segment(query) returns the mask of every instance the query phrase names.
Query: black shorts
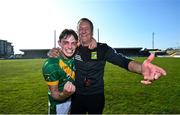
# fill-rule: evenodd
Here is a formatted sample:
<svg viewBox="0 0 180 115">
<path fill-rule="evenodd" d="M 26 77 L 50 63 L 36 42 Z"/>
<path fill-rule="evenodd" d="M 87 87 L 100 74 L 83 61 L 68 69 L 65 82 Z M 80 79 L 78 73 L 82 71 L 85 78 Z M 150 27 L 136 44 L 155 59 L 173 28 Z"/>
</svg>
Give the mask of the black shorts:
<svg viewBox="0 0 180 115">
<path fill-rule="evenodd" d="M 100 93 L 102 94 L 86 95 L 82 95 L 74 94 L 72 97 L 71 113 L 72 114 L 88 114 L 86 113 L 91 114 L 102 114 L 104 108 L 105 100 L 104 93 Z"/>
</svg>

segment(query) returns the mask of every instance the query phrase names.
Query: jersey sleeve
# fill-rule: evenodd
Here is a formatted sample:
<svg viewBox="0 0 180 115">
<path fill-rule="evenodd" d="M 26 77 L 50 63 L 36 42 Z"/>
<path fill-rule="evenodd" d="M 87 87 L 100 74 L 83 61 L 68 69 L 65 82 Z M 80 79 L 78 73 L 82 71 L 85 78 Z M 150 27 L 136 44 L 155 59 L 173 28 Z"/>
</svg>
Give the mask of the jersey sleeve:
<svg viewBox="0 0 180 115">
<path fill-rule="evenodd" d="M 50 63 L 50 61 L 46 61 L 48 62 L 45 62 L 42 70 L 43 72 L 43 76 L 48 85 L 57 85 L 59 82 L 59 78 L 58 71 L 59 69 L 58 64 L 54 63 Z"/>
<path fill-rule="evenodd" d="M 116 50 L 107 45 L 107 51 L 105 56 L 107 61 L 111 63 L 119 66 L 128 70 L 128 65 L 131 60 L 132 62 L 132 59 L 128 58 L 122 54 L 121 53 L 117 53 Z"/>
</svg>

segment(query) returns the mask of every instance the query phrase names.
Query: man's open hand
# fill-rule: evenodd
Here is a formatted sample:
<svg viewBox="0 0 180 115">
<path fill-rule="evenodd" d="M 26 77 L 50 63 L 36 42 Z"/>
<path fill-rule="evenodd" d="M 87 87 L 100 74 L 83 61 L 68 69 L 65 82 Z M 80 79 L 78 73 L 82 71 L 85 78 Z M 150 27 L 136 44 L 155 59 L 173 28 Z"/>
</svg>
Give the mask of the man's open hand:
<svg viewBox="0 0 180 115">
<path fill-rule="evenodd" d="M 141 81 L 141 83 L 146 84 L 151 84 L 152 82 L 153 81 L 158 79 L 162 76 L 165 76 L 166 75 L 166 71 L 163 69 L 151 63 L 153 60 L 155 56 L 155 54 L 152 54 L 143 62 L 142 67 L 142 75 L 144 76 L 144 80 Z"/>
</svg>

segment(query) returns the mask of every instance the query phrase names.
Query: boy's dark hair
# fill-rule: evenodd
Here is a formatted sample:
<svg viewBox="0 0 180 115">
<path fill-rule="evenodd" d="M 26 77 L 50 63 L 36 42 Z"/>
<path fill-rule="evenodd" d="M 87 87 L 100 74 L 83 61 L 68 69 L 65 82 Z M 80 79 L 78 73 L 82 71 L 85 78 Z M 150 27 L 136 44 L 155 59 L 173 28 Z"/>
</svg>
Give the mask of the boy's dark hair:
<svg viewBox="0 0 180 115">
<path fill-rule="evenodd" d="M 62 39 L 66 39 L 68 36 L 73 35 L 76 41 L 77 39 L 78 41 L 78 36 L 74 30 L 70 29 L 64 29 L 61 33 L 59 37 L 60 42 Z"/>
<path fill-rule="evenodd" d="M 78 26 L 80 22 L 85 21 L 89 23 L 90 24 L 92 35 L 93 33 L 93 31 L 94 27 L 92 22 L 87 18 L 81 18 L 78 22 Z"/>
</svg>

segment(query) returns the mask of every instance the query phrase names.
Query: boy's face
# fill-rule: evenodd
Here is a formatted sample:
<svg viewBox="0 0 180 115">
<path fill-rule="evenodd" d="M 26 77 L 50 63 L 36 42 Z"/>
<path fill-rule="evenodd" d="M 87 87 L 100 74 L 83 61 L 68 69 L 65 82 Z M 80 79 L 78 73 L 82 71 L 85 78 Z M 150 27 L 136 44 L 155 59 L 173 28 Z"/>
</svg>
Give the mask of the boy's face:
<svg viewBox="0 0 180 115">
<path fill-rule="evenodd" d="M 61 46 L 61 50 L 65 58 L 69 58 L 73 56 L 75 52 L 77 46 L 77 42 L 74 37 L 73 35 L 69 35 L 71 36 L 66 36 L 68 37 L 60 40 L 62 41 L 58 41 L 59 45 Z"/>
</svg>

